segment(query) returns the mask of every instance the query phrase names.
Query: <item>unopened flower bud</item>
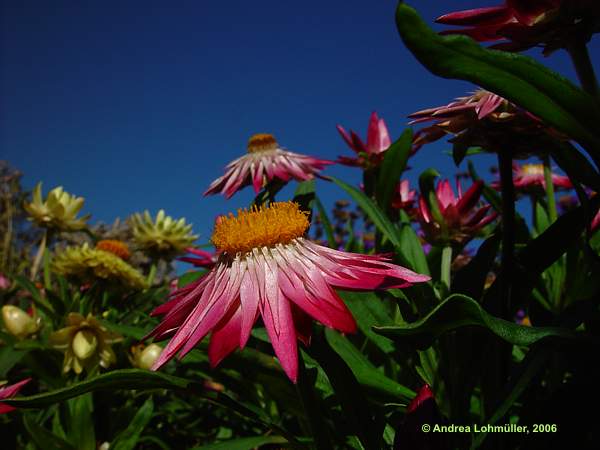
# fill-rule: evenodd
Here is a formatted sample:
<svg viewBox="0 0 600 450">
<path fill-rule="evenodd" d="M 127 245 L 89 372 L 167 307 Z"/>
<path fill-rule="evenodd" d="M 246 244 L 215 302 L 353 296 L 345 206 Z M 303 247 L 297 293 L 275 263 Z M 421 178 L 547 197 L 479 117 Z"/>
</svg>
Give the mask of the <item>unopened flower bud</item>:
<svg viewBox="0 0 600 450">
<path fill-rule="evenodd" d="M 12 335 L 20 339 L 23 339 L 37 331 L 39 327 L 39 319 L 37 320 L 18 307 L 11 305 L 6 305 L 2 307 L 2 318 L 7 331 Z"/>
<path fill-rule="evenodd" d="M 134 365 L 141 369 L 150 369 L 154 363 L 160 355 L 163 349 L 158 345 L 153 343 L 149 345 L 135 355 Z"/>
</svg>

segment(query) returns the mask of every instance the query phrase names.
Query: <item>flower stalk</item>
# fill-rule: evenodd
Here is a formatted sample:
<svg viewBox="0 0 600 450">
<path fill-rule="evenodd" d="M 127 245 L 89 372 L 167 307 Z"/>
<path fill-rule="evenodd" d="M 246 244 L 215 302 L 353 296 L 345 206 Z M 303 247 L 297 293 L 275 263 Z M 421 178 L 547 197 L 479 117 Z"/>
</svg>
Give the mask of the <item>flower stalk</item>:
<svg viewBox="0 0 600 450">
<path fill-rule="evenodd" d="M 566 49 L 572 61 L 578 78 L 582 87 L 585 91 L 600 101 L 600 90 L 586 44 L 578 38 L 568 45 Z"/>
<path fill-rule="evenodd" d="M 451 273 L 452 251 L 452 247 L 449 245 L 443 247 L 441 261 L 441 273 L 440 275 L 442 284 L 444 284 L 448 291 L 450 291 L 451 285 Z"/>
<path fill-rule="evenodd" d="M 554 189 L 554 184 L 552 178 L 552 171 L 550 163 L 550 159 L 547 155 L 543 157 L 545 188 L 547 198 L 549 219 L 551 224 L 557 220 L 557 209 L 555 196 Z"/>
</svg>

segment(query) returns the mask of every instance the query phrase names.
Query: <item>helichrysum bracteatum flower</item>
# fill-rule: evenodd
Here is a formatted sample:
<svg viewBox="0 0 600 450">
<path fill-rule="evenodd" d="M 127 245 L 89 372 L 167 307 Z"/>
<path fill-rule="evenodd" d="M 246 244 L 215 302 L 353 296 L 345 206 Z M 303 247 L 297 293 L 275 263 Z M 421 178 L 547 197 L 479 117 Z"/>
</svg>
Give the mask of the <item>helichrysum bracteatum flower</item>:
<svg viewBox="0 0 600 450">
<path fill-rule="evenodd" d="M 425 144 L 433 142 L 447 136 L 451 137 L 450 142 L 465 147 L 481 147 L 485 150 L 494 152 L 501 151 L 511 152 L 514 157 L 528 157 L 531 153 L 547 151 L 549 144 L 556 139 L 565 139 L 560 134 L 546 125 L 530 113 L 496 94 L 481 89 L 468 96 L 457 98 L 449 104 L 427 109 L 410 114 L 409 117 L 413 119 L 410 124 L 430 122 L 433 123 L 414 134 L 413 145 L 415 151 Z"/>
<path fill-rule="evenodd" d="M 19 339 L 24 339 L 36 333 L 41 328 L 41 317 L 38 317 L 34 310 L 33 315 L 31 315 L 14 305 L 4 305 L 2 308 L 2 318 L 4 326 L 9 333 Z"/>
<path fill-rule="evenodd" d="M 513 161 L 513 183 L 516 190 L 522 192 L 528 192 L 543 191 L 546 185 L 543 164 L 526 164 L 520 165 Z M 555 190 L 566 190 L 574 188 L 571 182 L 567 176 L 557 174 L 553 172 L 550 176 Z M 491 186 L 497 189 L 501 187 L 500 180 L 491 183 Z"/>
<path fill-rule="evenodd" d="M 31 381 L 31 378 L 28 378 L 21 381 L 11 385 L 5 384 L 5 382 L 0 382 L 0 414 L 4 414 L 12 411 L 16 409 L 15 407 L 2 403 L 1 400 L 10 398 L 15 396 L 22 388 L 26 384 Z"/>
<path fill-rule="evenodd" d="M 114 240 L 98 241 L 96 248 L 89 247 L 87 243 L 77 247 L 68 247 L 55 255 L 52 262 L 53 268 L 57 273 L 67 277 L 72 277 L 84 282 L 92 282 L 100 280 L 134 289 L 143 289 L 147 287 L 146 280 L 140 272 L 125 261 L 129 254 L 127 247 L 124 243 Z"/>
<path fill-rule="evenodd" d="M 134 367 L 144 369 L 150 369 L 159 357 L 163 349 L 158 345 L 153 343 L 148 345 L 140 344 L 132 346 L 131 350 L 130 361 Z"/>
<path fill-rule="evenodd" d="M 462 26 L 466 28 L 445 31 L 441 34 L 463 34 L 481 42 L 498 42 L 491 47 L 498 49 L 512 51 L 520 51 L 535 47 L 543 46 L 545 56 L 559 48 L 568 47 L 575 37 L 587 42 L 593 33 L 600 31 L 600 3 L 596 0 L 506 0 L 503 5 L 485 7 L 455 12 L 443 15 L 436 20 L 438 23 Z"/>
<path fill-rule="evenodd" d="M 62 187 L 56 187 L 49 192 L 45 200 L 42 200 L 41 182 L 36 185 L 33 191 L 32 202 L 23 204 L 25 209 L 35 223 L 42 227 L 59 231 L 76 231 L 85 228 L 89 215 L 79 218 L 77 216 L 84 203 L 84 198 L 80 197 L 76 197 L 64 191 Z"/>
<path fill-rule="evenodd" d="M 443 180 L 438 183 L 435 193 L 438 212 L 426 200 L 423 195 L 419 199 L 419 210 L 417 216 L 426 240 L 432 244 L 446 245 L 451 244 L 464 245 L 478 233 L 483 227 L 491 222 L 498 216 L 494 213 L 488 215 L 491 205 L 478 206 L 483 187 L 483 182 L 479 181 L 475 183 L 463 194 L 458 182 L 458 195 L 455 194 L 448 180 Z"/>
<path fill-rule="evenodd" d="M 349 135 L 341 125 L 337 125 L 338 131 L 348 146 L 356 153 L 356 157 L 339 156 L 338 162 L 345 165 L 361 167 L 367 169 L 378 166 L 383 160 L 386 150 L 390 147 L 391 143 L 388 129 L 383 118 L 379 118 L 375 111 L 371 115 L 368 127 L 366 144 L 352 129 Z"/>
<path fill-rule="evenodd" d="M 282 202 L 247 210 L 239 210 L 237 216 L 220 217 L 216 222 L 212 240 L 220 255 L 215 267 L 205 276 L 187 286 L 172 293 L 169 301 L 153 311 L 152 315 L 164 315 L 162 322 L 149 334 L 157 339 L 172 338 L 152 368 L 157 369 L 179 353 L 181 358 L 208 334 L 212 332 L 208 350 L 209 358 L 213 367 L 237 347 L 243 348 L 249 339 L 252 328 L 260 314 L 275 352 L 285 372 L 292 381 L 296 381 L 298 372 L 297 339 L 309 344 L 312 318 L 343 332 L 353 332 L 357 329 L 354 319 L 334 289 L 367 290 L 404 287 L 429 280 L 428 276 L 421 275 L 391 263 L 385 256 L 348 253 L 323 247 L 303 237 L 309 225 L 307 215 L 293 202 Z"/>
<path fill-rule="evenodd" d="M 130 219 L 135 241 L 139 247 L 152 253 L 163 256 L 171 256 L 182 253 L 199 237 L 192 234 L 192 224 L 186 224 L 184 217 L 176 221 L 171 217 L 166 215 L 164 210 L 160 210 L 157 214 L 154 220 L 147 210 L 143 214 L 134 214 Z"/>
<path fill-rule="evenodd" d="M 273 135 L 262 133 L 253 135 L 249 140 L 247 147 L 247 154 L 229 163 L 226 167 L 226 174 L 212 182 L 203 195 L 222 193 L 228 198 L 246 186 L 252 185 L 256 194 L 268 183 L 274 180 L 287 183 L 292 178 L 298 181 L 310 180 L 327 165 L 332 164 L 331 161 L 323 160 L 285 150 L 279 146 Z"/>
<path fill-rule="evenodd" d="M 55 348 L 65 352 L 63 364 L 63 372 L 66 373 L 72 370 L 79 375 L 84 369 L 89 370 L 98 364 L 104 368 L 108 368 L 112 364 L 116 362 L 116 357 L 110 345 L 121 340 L 121 336 L 106 329 L 90 314 L 86 317 L 78 313 L 69 313 L 66 320 L 66 327 L 53 332 L 49 337 L 49 343 Z"/>
</svg>

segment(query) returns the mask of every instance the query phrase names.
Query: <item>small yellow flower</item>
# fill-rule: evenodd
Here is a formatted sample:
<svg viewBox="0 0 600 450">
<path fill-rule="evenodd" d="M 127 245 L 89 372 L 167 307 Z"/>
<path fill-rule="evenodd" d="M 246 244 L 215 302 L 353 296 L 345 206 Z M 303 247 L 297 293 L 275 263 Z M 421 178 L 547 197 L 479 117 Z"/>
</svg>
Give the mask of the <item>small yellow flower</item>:
<svg viewBox="0 0 600 450">
<path fill-rule="evenodd" d="M 131 351 L 130 361 L 134 367 L 149 370 L 161 354 L 163 349 L 158 345 L 153 343 L 147 346 L 143 344 L 132 346 Z"/>
<path fill-rule="evenodd" d="M 103 245 L 101 240 L 96 248 L 90 248 L 87 243 L 77 247 L 68 247 L 53 258 L 53 269 L 58 273 L 64 276 L 77 278 L 83 281 L 94 281 L 100 279 L 134 289 L 143 289 L 147 287 L 146 281 L 141 273 L 122 259 L 119 255 L 112 252 L 111 247 L 118 248 L 122 255 L 124 251 L 122 247 L 114 245 L 113 241 L 111 245 Z"/>
<path fill-rule="evenodd" d="M 90 216 L 88 215 L 77 219 L 77 215 L 84 203 L 84 197 L 76 197 L 64 191 L 62 187 L 56 187 L 49 192 L 45 201 L 42 200 L 41 182 L 36 185 L 33 191 L 32 202 L 24 204 L 24 208 L 31 217 L 39 226 L 60 231 L 73 231 L 80 230 L 86 227 L 86 222 Z"/>
<path fill-rule="evenodd" d="M 130 220 L 133 228 L 134 238 L 137 244 L 144 249 L 162 255 L 171 255 L 185 252 L 185 249 L 191 245 L 199 236 L 191 234 L 192 225 L 186 223 L 184 218 L 176 220 L 165 214 L 164 210 L 160 210 L 156 216 L 154 221 L 147 210 L 142 215 L 137 213 L 132 216 Z"/>
<path fill-rule="evenodd" d="M 31 316 L 21 309 L 12 305 L 6 305 L 2 307 L 2 317 L 5 327 L 10 334 L 20 339 L 24 339 L 31 335 L 36 333 L 41 328 L 41 317 L 38 317 L 35 313 Z"/>
<path fill-rule="evenodd" d="M 110 345 L 121 340 L 121 336 L 106 329 L 90 314 L 86 317 L 78 313 L 69 313 L 66 320 L 66 327 L 52 333 L 49 337 L 49 343 L 55 348 L 65 352 L 63 364 L 63 372 L 67 374 L 70 370 L 74 370 L 76 374 L 80 374 L 84 369 L 89 370 L 99 363 L 102 367 L 107 368 L 116 361 L 116 357 Z"/>
</svg>

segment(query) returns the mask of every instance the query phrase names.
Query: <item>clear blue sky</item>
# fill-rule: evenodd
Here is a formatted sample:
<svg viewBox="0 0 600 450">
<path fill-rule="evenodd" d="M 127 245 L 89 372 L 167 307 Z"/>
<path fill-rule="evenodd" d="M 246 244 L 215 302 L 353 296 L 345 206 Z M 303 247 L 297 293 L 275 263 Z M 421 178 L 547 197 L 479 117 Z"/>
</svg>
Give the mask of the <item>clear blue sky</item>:
<svg viewBox="0 0 600 450">
<path fill-rule="evenodd" d="M 209 238 L 215 216 L 247 205 L 254 195 L 249 188 L 227 201 L 221 196 L 201 197 L 209 182 L 222 174 L 224 165 L 244 152 L 250 134 L 271 131 L 290 150 L 330 159 L 349 152 L 334 127 L 339 123 L 364 135 L 371 110 L 385 118 L 393 138 L 400 136 L 410 112 L 444 103 L 474 88 L 470 84 L 436 78 L 419 65 L 401 43 L 394 24 L 395 1 L 340 0 L 292 2 L 269 0 L 243 1 L 51 1 L 25 2 L 0 0 L 0 78 L 0 156 L 25 173 L 24 182 L 29 189 L 42 179 L 45 191 L 58 185 L 86 199 L 84 211 L 105 222 L 148 208 L 153 214 L 162 207 L 173 217 L 185 216 L 205 243 Z M 447 177 L 455 173 L 450 158 L 442 153 L 450 147 L 443 142 L 425 148 L 411 161 L 413 182 L 424 167 L 437 166 Z M 412 1 L 427 21 L 452 10 L 497 4 L 501 0 Z M 531 53 L 568 77 L 575 77 L 569 62 L 561 51 L 545 60 L 537 50 Z M 357 170 L 337 165 L 324 172 L 356 183 L 360 177 Z M 328 204 L 344 195 L 339 189 L 319 180 L 318 189 Z M 600 44 L 597 36 L 589 52 L 600 56 Z M 491 165 L 493 158 L 477 157 L 482 168 Z"/>
</svg>

